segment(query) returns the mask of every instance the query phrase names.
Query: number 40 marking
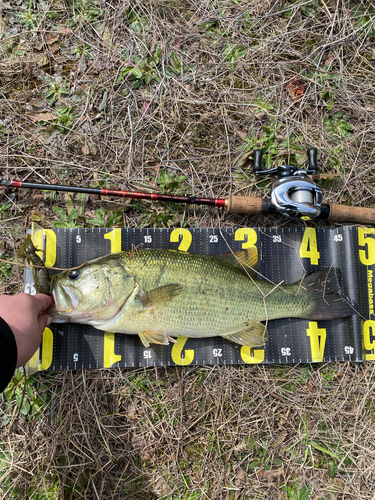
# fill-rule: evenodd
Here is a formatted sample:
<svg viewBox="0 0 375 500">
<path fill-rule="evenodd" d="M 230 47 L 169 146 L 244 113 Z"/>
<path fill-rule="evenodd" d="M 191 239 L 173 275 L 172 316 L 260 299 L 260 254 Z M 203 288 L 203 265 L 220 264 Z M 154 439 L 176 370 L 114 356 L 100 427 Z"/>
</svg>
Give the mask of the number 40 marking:
<svg viewBox="0 0 375 500">
<path fill-rule="evenodd" d="M 310 337 L 310 344 L 311 350 L 312 362 L 322 362 L 323 360 L 324 353 L 326 341 L 326 329 L 322 328 L 318 328 L 317 322 L 309 322 L 309 327 L 306 332 L 308 337 Z"/>
</svg>

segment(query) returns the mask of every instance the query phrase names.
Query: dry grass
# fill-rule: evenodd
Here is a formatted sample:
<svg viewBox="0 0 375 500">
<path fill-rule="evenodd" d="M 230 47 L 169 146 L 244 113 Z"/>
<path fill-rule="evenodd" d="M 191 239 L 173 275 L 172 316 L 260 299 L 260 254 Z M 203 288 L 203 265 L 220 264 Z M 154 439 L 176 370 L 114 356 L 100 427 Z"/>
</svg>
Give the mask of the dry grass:
<svg viewBox="0 0 375 500">
<path fill-rule="evenodd" d="M 375 97 L 374 90 L 375 36 L 373 3 L 323 0 L 285 2 L 235 1 L 63 1 L 5 1 L 0 8 L 0 147 L 3 160 L 2 175 L 27 180 L 81 184 L 102 183 L 128 189 L 173 189 L 209 197 L 224 197 L 230 194 L 268 195 L 270 184 L 255 182 L 244 153 L 260 146 L 268 148 L 273 166 L 289 160 L 303 163 L 305 150 L 312 145 L 319 149 L 321 171 L 329 177 L 320 181 L 327 202 L 372 206 L 374 189 Z M 2 498 L 31 499 L 266 499 L 373 499 L 374 469 L 374 368 L 372 364 L 319 366 L 187 368 L 40 374 L 29 380 L 29 401 L 40 404 L 39 420 L 31 409 L 26 417 L 18 413 L 16 398 L 0 403 L 3 422 L 0 469 Z M 287 223 L 282 218 L 229 216 L 214 209 L 177 207 L 131 203 L 120 217 L 123 226 L 267 226 Z M 44 194 L 2 192 L 0 252 L 11 259 L 32 220 L 48 225 L 58 218 L 51 208 L 56 203 L 69 212 L 76 203 L 61 195 L 54 201 Z M 97 207 L 105 207 L 105 220 L 125 207 L 118 201 L 81 200 L 80 224 L 87 224 Z M 21 289 L 22 271 L 14 267 L 12 277 L 2 276 L 7 292 Z M 293 98 L 295 89 L 303 89 L 299 99 Z M 177 176 L 186 176 L 175 184 L 167 184 Z"/>
</svg>

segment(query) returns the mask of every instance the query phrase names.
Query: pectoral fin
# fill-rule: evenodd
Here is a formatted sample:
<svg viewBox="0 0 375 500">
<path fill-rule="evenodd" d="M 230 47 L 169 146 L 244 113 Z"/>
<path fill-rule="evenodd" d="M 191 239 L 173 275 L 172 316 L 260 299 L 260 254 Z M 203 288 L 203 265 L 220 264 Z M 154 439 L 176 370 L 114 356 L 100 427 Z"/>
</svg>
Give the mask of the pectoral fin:
<svg viewBox="0 0 375 500">
<path fill-rule="evenodd" d="M 257 321 L 253 321 L 248 323 L 245 328 L 236 332 L 226 335 L 222 335 L 222 337 L 238 344 L 253 347 L 263 346 L 268 339 L 268 335 L 266 326 L 261 323 Z"/>
<path fill-rule="evenodd" d="M 169 340 L 173 340 L 168 336 L 167 336 L 165 331 L 161 329 L 156 329 L 154 330 L 150 330 L 144 331 L 139 334 L 140 339 L 142 343 L 145 347 L 150 347 L 150 343 L 160 344 L 163 345 L 167 345 L 169 344 Z"/>
<path fill-rule="evenodd" d="M 142 306 L 142 312 L 151 309 L 171 300 L 182 292 L 183 287 L 178 284 L 167 284 L 169 285 L 164 285 L 150 291 L 142 295 L 138 299 Z"/>
</svg>

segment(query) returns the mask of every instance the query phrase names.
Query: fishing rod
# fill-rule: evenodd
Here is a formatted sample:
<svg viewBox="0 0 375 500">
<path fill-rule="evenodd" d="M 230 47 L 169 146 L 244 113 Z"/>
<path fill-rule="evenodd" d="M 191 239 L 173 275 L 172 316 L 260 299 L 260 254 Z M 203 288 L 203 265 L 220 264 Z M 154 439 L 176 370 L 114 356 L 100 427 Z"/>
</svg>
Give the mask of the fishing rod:
<svg viewBox="0 0 375 500">
<path fill-rule="evenodd" d="M 267 170 L 262 170 L 263 149 L 254 150 L 253 170 L 256 176 L 276 177 L 271 189 L 271 198 L 237 196 L 231 195 L 227 199 L 204 198 L 193 196 L 179 196 L 140 192 L 82 187 L 40 183 L 36 183 L 5 179 L 0 174 L 0 185 L 6 187 L 36 189 L 82 193 L 157 201 L 167 201 L 177 203 L 204 205 L 223 207 L 230 213 L 238 213 L 252 215 L 266 214 L 278 212 L 290 218 L 306 220 L 315 219 L 321 219 L 329 221 L 369 224 L 375 224 L 375 209 L 322 203 L 323 195 L 320 189 L 308 175 L 316 175 L 318 171 L 317 160 L 317 148 L 310 148 L 307 152 L 309 168 L 305 169 L 289 165 L 283 165 Z"/>
</svg>

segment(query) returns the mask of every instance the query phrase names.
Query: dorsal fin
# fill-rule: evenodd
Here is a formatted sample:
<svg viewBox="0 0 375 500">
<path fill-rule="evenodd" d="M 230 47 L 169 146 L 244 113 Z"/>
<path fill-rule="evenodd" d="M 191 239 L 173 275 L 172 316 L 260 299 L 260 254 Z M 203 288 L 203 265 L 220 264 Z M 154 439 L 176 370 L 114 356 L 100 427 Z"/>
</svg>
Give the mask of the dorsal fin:
<svg viewBox="0 0 375 500">
<path fill-rule="evenodd" d="M 256 247 L 251 247 L 251 248 L 223 254 L 214 257 L 220 260 L 232 265 L 243 268 L 244 267 L 249 268 L 255 272 L 259 270 L 260 264 L 258 260 L 258 251 Z"/>
</svg>

